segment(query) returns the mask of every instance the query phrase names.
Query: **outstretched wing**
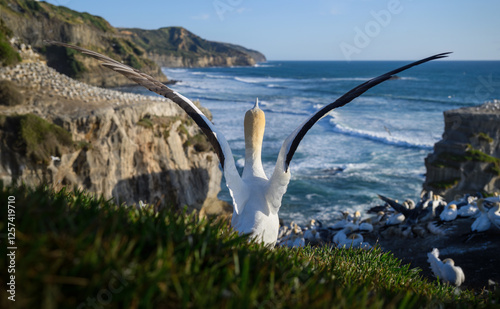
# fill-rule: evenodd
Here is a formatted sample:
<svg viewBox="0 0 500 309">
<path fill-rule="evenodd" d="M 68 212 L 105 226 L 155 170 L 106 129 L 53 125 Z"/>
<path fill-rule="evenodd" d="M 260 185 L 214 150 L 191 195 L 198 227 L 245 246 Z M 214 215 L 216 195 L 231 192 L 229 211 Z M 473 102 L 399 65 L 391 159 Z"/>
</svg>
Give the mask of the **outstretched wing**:
<svg viewBox="0 0 500 309">
<path fill-rule="evenodd" d="M 102 65 L 121 74 L 140 85 L 150 90 L 171 100 L 182 108 L 195 122 L 206 136 L 216 152 L 223 169 L 227 184 L 235 202 L 235 209 L 238 214 L 238 205 L 245 204 L 240 200 L 246 198 L 244 192 L 244 184 L 241 179 L 235 165 L 231 150 L 228 143 L 224 137 L 214 126 L 211 122 L 199 109 L 194 103 L 185 97 L 148 75 L 124 64 L 99 53 L 77 46 L 55 41 L 46 41 L 47 44 L 52 44 L 74 49 L 99 60 L 102 61 Z"/>
<path fill-rule="evenodd" d="M 411 214 L 411 210 L 407 208 L 401 204 L 398 203 L 394 200 L 386 197 L 379 194 L 377 194 L 379 198 L 388 204 L 396 211 L 403 214 L 406 217 L 404 218 L 409 218 Z"/>
<path fill-rule="evenodd" d="M 276 167 L 276 169 L 287 172 L 293 156 L 301 140 L 312 126 L 329 112 L 334 109 L 345 105 L 371 88 L 389 79 L 394 75 L 410 68 L 429 61 L 445 57 L 450 53 L 448 52 L 435 55 L 409 64 L 379 76 L 372 79 L 354 88 L 329 105 L 327 105 L 310 117 L 291 134 L 287 138 L 283 144 L 281 149 Z M 286 156 L 282 158 L 281 156 Z"/>
</svg>

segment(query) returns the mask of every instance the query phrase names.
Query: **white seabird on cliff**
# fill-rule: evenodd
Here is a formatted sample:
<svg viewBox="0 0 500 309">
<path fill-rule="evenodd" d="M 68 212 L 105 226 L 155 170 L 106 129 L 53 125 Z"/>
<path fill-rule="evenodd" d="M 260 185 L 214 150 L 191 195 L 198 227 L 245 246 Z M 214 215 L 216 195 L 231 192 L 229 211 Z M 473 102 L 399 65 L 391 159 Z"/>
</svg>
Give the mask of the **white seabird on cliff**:
<svg viewBox="0 0 500 309">
<path fill-rule="evenodd" d="M 196 123 L 207 137 L 217 153 L 227 185 L 233 200 L 233 213 L 231 225 L 239 232 L 247 234 L 267 244 L 274 245 L 277 240 L 279 225 L 278 212 L 281 206 L 281 200 L 287 189 L 290 178 L 289 166 L 293 156 L 301 140 L 314 124 L 334 109 L 345 105 L 371 88 L 389 79 L 394 75 L 412 67 L 433 60 L 445 57 L 450 53 L 441 53 L 409 64 L 374 78 L 354 88 L 332 103 L 327 105 L 312 115 L 292 132 L 284 141 L 278 156 L 274 171 L 269 179 L 265 174 L 261 160 L 261 153 L 265 122 L 265 115 L 258 105 L 258 100 L 253 108 L 246 112 L 244 121 L 245 143 L 245 164 L 242 176 L 238 173 L 232 153 L 228 143 L 224 137 L 198 108 L 188 99 L 150 76 L 99 53 L 80 47 L 59 42 L 51 41 L 47 43 L 74 49 L 102 61 L 102 65 L 119 73 L 140 85 L 171 100 L 181 107 Z"/>
<path fill-rule="evenodd" d="M 455 204 L 451 204 L 447 206 L 446 206 L 442 213 L 440 215 L 440 219 L 443 221 L 452 221 L 456 219 L 458 214 L 457 207 Z"/>
<path fill-rule="evenodd" d="M 431 269 L 436 277 L 437 277 L 442 281 L 450 283 L 456 286 L 460 286 L 465 280 L 465 276 L 463 271 L 461 267 L 455 265 L 453 260 L 448 258 L 442 261 L 439 258 L 439 250 L 435 247 L 428 255 L 428 261 L 430 264 Z"/>
<path fill-rule="evenodd" d="M 478 218 L 474 221 L 471 227 L 472 232 L 484 232 L 490 229 L 491 225 L 491 221 L 488 215 L 488 210 L 485 209 L 483 205 L 484 201 L 483 199 L 479 199 L 478 201 L 477 199 L 477 206 L 480 212 L 480 214 Z"/>
<path fill-rule="evenodd" d="M 488 211 L 488 216 L 492 224 L 499 229 L 500 229 L 500 202 L 496 202 L 492 208 Z"/>
</svg>

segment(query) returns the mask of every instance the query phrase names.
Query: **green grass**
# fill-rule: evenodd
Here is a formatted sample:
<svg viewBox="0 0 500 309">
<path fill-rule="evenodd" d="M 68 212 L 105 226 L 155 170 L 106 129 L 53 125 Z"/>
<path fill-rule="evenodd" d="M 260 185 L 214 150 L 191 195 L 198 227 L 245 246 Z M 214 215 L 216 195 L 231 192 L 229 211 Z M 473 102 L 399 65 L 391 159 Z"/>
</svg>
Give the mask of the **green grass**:
<svg viewBox="0 0 500 309">
<path fill-rule="evenodd" d="M 150 208 L 138 210 L 134 207 L 118 206 L 102 198 L 94 197 L 79 191 L 53 191 L 47 188 L 3 187 L 0 183 L 0 201 L 6 205 L 9 196 L 15 196 L 16 256 L 16 304 L 18 308 L 46 308 L 93 307 L 88 303 L 94 301 L 106 308 L 257 308 L 329 308 L 334 307 L 357 308 L 413 308 L 442 306 L 451 308 L 487 305 L 491 299 L 476 296 L 470 291 L 456 292 L 452 287 L 423 279 L 417 269 L 411 269 L 389 254 L 377 249 L 369 251 L 349 249 L 332 249 L 328 247 L 293 249 L 283 248 L 269 249 L 231 231 L 227 222 L 219 220 L 199 220 L 197 216 L 165 209 L 157 212 Z M 5 287 L 6 267 L 1 267 L 0 280 L 3 287 L 0 291 L 0 307 L 9 307 Z M 0 229 L 5 232 L 7 225 L 6 216 L 1 215 Z M 6 265 L 6 253 L 0 256 L 2 265 Z"/>
<path fill-rule="evenodd" d="M 480 141 L 481 140 L 488 142 L 486 143 L 493 143 L 494 141 L 494 139 L 490 137 L 487 133 L 481 132 L 480 132 L 476 135 Z"/>
<path fill-rule="evenodd" d="M 467 148 L 466 152 L 467 154 L 467 158 L 472 161 L 490 163 L 490 166 L 489 171 L 499 176 L 500 176 L 500 158 L 497 158 L 489 155 L 477 149 L 475 149 L 470 145 L 468 145 Z"/>
<path fill-rule="evenodd" d="M 50 161 L 50 156 L 59 156 L 72 150 L 74 146 L 71 135 L 68 131 L 57 125 L 51 123 L 33 114 L 27 114 L 23 115 L 18 115 L 10 116 L 0 115 L 0 138 L 6 141 L 7 146 L 21 154 L 31 159 L 36 163 L 43 163 L 48 164 Z"/>
<path fill-rule="evenodd" d="M 3 19 L 0 18 L 0 66 L 5 66 L 14 65 L 18 63 L 22 60 L 19 54 L 11 45 L 8 39 L 12 36 L 12 30 L 5 26 Z"/>
<path fill-rule="evenodd" d="M 457 154 L 444 152 L 439 155 L 437 161 L 433 163 L 434 166 L 442 168 L 443 167 L 450 167 L 450 163 L 454 162 L 459 163 L 474 161 L 474 162 L 478 162 L 491 163 L 488 171 L 499 176 L 500 176 L 500 158 L 495 157 L 487 154 L 481 151 L 482 150 L 474 149 L 472 145 L 468 144 L 466 149 L 463 154 Z M 479 136 L 484 139 L 486 139 L 486 136 L 480 134 Z"/>
<path fill-rule="evenodd" d="M 430 186 L 434 188 L 446 190 L 451 188 L 455 186 L 459 183 L 460 179 L 461 178 L 454 178 L 449 180 L 436 182 L 429 183 L 429 187 Z"/>
<path fill-rule="evenodd" d="M 142 118 L 137 122 L 137 125 L 139 125 L 149 129 L 152 129 L 154 127 L 154 123 L 153 122 L 150 118 L 146 117 Z"/>
</svg>

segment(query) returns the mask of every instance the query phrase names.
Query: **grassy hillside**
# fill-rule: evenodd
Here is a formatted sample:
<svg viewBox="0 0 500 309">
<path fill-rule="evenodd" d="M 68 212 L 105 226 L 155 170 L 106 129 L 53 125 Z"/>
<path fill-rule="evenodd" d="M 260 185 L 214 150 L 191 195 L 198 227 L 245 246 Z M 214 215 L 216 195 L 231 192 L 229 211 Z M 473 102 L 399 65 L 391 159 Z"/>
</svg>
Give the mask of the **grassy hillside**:
<svg viewBox="0 0 500 309">
<path fill-rule="evenodd" d="M 104 32 L 115 32 L 115 30 L 106 20 L 101 17 L 92 15 L 87 13 L 80 13 L 63 6 L 57 6 L 42 2 L 30 0 L 0 0 L 0 5 L 8 12 L 28 19 L 33 18 L 39 19 L 38 18 L 46 17 L 50 19 L 56 19 L 69 24 L 83 24 L 94 27 Z"/>
<path fill-rule="evenodd" d="M 284 248 L 269 249 L 231 232 L 227 222 L 212 220 L 199 220 L 196 216 L 165 210 L 157 212 L 151 207 L 140 209 L 124 205 L 120 206 L 78 191 L 52 191 L 48 188 L 0 187 L 0 199 L 5 205 L 9 199 L 15 198 L 15 220 L 8 221 L 6 216 L 0 216 L 0 229 L 6 231 L 8 222 L 13 222 L 16 229 L 16 304 L 18 308 L 82 308 L 100 306 L 108 308 L 251 308 L 255 307 L 274 308 L 292 307 L 327 308 L 335 307 L 356 308 L 414 308 L 439 306 L 453 308 L 491 305 L 492 297 L 476 296 L 471 291 L 457 292 L 452 287 L 428 281 L 420 277 L 419 270 L 411 269 L 389 254 L 376 249 L 369 251 L 345 249 L 317 248 L 288 249 Z M 1 267 L 0 272 L 1 291 L 1 308 L 11 307 L 5 289 L 6 267 Z M 7 254 L 1 254 L 2 265 L 7 265 Z"/>
<path fill-rule="evenodd" d="M 46 56 L 48 65 L 69 76 L 97 86 L 114 86 L 132 83 L 126 79 L 99 66 L 98 62 L 67 48 L 56 46 L 48 46 L 44 45 L 44 40 L 53 40 L 76 44 L 105 54 L 135 68 L 140 69 L 163 81 L 169 80 L 161 72 L 160 67 L 150 59 L 144 55 L 145 51 L 129 39 L 121 34 L 103 18 L 84 12 L 78 12 L 62 6 L 57 6 L 44 2 L 17 0 L 0 0 L 0 17 L 2 24 L 9 28 L 13 36 L 19 37 L 21 42 L 31 45 L 36 50 Z M 0 53 L 1 55 L 2 39 L 0 35 Z"/>
</svg>

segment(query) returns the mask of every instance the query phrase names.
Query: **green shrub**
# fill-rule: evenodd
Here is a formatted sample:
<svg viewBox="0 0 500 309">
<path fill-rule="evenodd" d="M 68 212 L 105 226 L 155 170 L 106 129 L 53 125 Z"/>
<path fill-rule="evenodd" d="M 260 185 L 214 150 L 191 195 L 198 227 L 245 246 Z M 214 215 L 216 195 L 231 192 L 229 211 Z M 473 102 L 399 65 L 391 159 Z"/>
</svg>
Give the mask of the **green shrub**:
<svg viewBox="0 0 500 309">
<path fill-rule="evenodd" d="M 131 66 L 133 68 L 138 69 L 138 70 L 142 68 L 142 65 L 138 59 L 138 58 L 131 54 L 127 57 L 127 65 Z"/>
<path fill-rule="evenodd" d="M 19 91 L 17 86 L 12 82 L 8 80 L 0 80 L 0 105 L 9 106 L 13 106 L 18 105 L 23 103 L 25 98 L 24 97 Z"/>
<path fill-rule="evenodd" d="M 448 180 L 445 181 L 433 182 L 428 185 L 432 187 L 435 188 L 445 190 L 449 189 L 455 186 L 459 183 L 460 179 L 461 178 L 456 178 Z"/>
<path fill-rule="evenodd" d="M 13 65 L 18 63 L 22 60 L 19 54 L 10 44 L 8 40 L 6 35 L 2 32 L 0 32 L 0 65 L 2 66 Z"/>
<path fill-rule="evenodd" d="M 60 156 L 74 148 L 71 134 L 59 126 L 51 123 L 33 114 L 25 114 L 27 115 L 5 116 L 0 117 L 0 130 L 2 130 L 2 140 L 10 147 L 37 163 L 50 163 L 50 156 Z"/>
<path fill-rule="evenodd" d="M 146 117 L 145 117 L 141 119 L 137 122 L 137 125 L 142 126 L 146 128 L 150 129 L 154 127 L 154 123 L 153 122 L 150 118 Z"/>
<path fill-rule="evenodd" d="M 46 49 L 47 64 L 55 69 L 59 72 L 73 78 L 79 79 L 87 70 L 83 63 L 77 59 L 78 52 L 73 49 L 60 46 L 52 45 L 48 45 Z"/>
</svg>

